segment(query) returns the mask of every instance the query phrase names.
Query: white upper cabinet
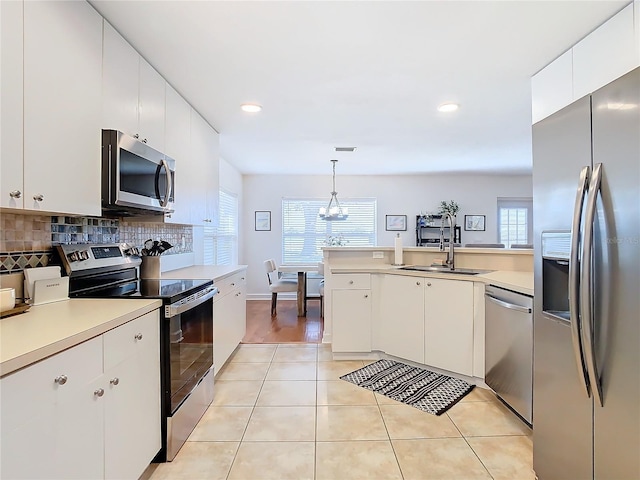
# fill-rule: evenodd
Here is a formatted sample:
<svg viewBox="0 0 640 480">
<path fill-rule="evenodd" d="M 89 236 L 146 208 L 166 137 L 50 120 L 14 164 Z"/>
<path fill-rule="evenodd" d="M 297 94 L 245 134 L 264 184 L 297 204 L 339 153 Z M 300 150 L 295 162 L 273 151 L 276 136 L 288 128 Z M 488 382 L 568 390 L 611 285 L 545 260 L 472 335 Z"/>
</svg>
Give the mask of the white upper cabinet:
<svg viewBox="0 0 640 480">
<path fill-rule="evenodd" d="M 574 99 L 580 98 L 596 90 L 640 65 L 638 58 L 639 53 L 634 30 L 634 6 L 631 4 L 586 37 L 573 48 L 573 83 Z"/>
<path fill-rule="evenodd" d="M 532 78 L 532 125 L 573 102 L 573 60 L 572 51 L 570 50 L 559 57 L 553 62 L 542 70 Z"/>
<path fill-rule="evenodd" d="M 138 133 L 138 123 L 139 55 L 128 43 L 108 22 L 104 21 L 103 75 L 103 128 L 119 130 L 129 135 L 133 136 Z"/>
<path fill-rule="evenodd" d="M 141 56 L 140 60 L 139 77 L 140 81 L 139 94 L 139 131 L 140 139 L 154 148 L 164 153 L 165 143 L 165 93 L 166 83 L 163 77 L 145 60 Z"/>
<path fill-rule="evenodd" d="M 569 50 L 532 77 L 532 125 L 582 97 L 591 93 L 637 67 L 640 66 L 640 0 L 633 2 L 583 39 Z"/>
<path fill-rule="evenodd" d="M 193 163 L 190 153 L 190 127 L 191 107 L 170 85 L 166 83 L 165 148 L 165 153 L 176 161 L 176 170 L 174 190 L 178 200 L 175 204 L 175 211 L 165 218 L 168 223 L 191 224 L 190 210 L 191 182 L 188 175 L 197 175 L 197 172 L 191 172 Z"/>
<path fill-rule="evenodd" d="M 2 1 L 0 5 L 0 60 L 1 64 L 0 71 L 1 75 L 0 84 L 1 127 L 0 154 L 0 207 L 19 208 L 23 207 L 23 74 L 23 10 L 21 2 L 14 2 Z"/>
<path fill-rule="evenodd" d="M 164 150 L 165 116 L 165 81 L 109 23 L 104 20 L 103 84 L 103 123 L 102 128 L 119 130 L 137 138 L 160 151 Z"/>
<path fill-rule="evenodd" d="M 191 156 L 187 166 L 181 170 L 181 175 L 188 180 L 179 183 L 189 185 L 191 203 L 191 223 L 195 225 L 212 226 L 216 224 L 218 199 L 219 136 L 196 111 L 191 109 Z M 176 191 L 176 198 L 181 194 Z M 183 190 L 183 195 L 187 194 Z"/>
<path fill-rule="evenodd" d="M 63 2 L 29 1 L 24 4 L 24 209 L 87 215 L 101 215 L 100 173 L 102 82 L 102 18 L 87 2 Z"/>
</svg>

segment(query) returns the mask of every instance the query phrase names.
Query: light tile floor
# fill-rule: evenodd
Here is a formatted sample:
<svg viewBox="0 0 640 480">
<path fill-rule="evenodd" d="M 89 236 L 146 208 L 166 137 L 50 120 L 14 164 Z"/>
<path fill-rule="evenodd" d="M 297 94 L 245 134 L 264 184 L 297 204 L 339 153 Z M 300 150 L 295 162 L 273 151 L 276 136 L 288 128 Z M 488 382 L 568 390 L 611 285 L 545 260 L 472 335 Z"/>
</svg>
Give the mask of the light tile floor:
<svg viewBox="0 0 640 480">
<path fill-rule="evenodd" d="M 320 480 L 436 479 L 457 480 L 487 479 L 533 480 L 531 430 L 496 399 L 492 392 L 477 387 L 457 404 L 441 416 L 434 416 L 343 381 L 338 377 L 370 363 L 361 361 L 332 361 L 330 346 L 313 344 L 248 345 L 242 344 L 216 378 L 214 401 L 172 463 L 151 465 L 142 477 L 154 480 L 170 479 L 297 480 L 311 479 Z"/>
</svg>

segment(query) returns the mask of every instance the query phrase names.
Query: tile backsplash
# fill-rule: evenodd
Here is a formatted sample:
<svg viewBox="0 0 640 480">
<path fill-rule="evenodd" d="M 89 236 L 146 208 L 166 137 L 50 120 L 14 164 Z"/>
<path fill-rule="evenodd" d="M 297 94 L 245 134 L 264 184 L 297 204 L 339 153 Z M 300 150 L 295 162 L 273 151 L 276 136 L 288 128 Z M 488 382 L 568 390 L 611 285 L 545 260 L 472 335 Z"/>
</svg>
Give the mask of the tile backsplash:
<svg viewBox="0 0 640 480">
<path fill-rule="evenodd" d="M 193 230 L 191 226 L 135 222 L 130 219 L 124 220 L 88 217 L 28 215 L 1 212 L 0 217 L 0 274 L 17 273 L 26 268 L 44 266 L 48 264 L 55 245 L 63 243 L 126 243 L 141 247 L 146 239 L 164 240 L 174 245 L 165 255 L 193 252 Z"/>
</svg>

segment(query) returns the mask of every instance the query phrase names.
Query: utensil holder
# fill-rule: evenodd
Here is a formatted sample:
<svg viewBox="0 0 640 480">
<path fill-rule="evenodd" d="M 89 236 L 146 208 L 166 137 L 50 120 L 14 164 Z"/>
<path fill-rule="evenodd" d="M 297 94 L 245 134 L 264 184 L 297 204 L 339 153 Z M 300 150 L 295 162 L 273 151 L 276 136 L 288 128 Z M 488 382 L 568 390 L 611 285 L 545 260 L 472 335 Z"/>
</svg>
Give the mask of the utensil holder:
<svg viewBox="0 0 640 480">
<path fill-rule="evenodd" d="M 141 256 L 142 262 L 140 268 L 140 279 L 160 279 L 160 256 Z"/>
</svg>

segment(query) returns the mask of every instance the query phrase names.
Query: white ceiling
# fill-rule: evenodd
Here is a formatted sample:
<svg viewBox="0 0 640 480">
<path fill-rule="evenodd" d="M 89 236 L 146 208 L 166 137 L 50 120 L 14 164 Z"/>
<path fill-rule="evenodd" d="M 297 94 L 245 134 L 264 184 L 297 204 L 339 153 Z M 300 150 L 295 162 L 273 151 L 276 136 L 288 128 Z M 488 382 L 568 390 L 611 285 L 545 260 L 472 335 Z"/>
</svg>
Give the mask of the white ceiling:
<svg viewBox="0 0 640 480">
<path fill-rule="evenodd" d="M 220 132 L 221 156 L 246 174 L 331 174 L 331 158 L 338 158 L 337 174 L 398 174 L 468 172 L 529 173 L 531 168 L 530 77 L 623 7 L 628 1 L 392 1 L 132 1 L 92 0 L 94 7 Z M 461 110 L 452 114 L 439 113 L 435 107 L 446 101 L 460 102 Z M 265 107 L 260 114 L 246 114 L 238 107 L 244 102 L 257 102 Z M 334 146 L 358 146 L 356 153 L 334 153 Z"/>
</svg>

